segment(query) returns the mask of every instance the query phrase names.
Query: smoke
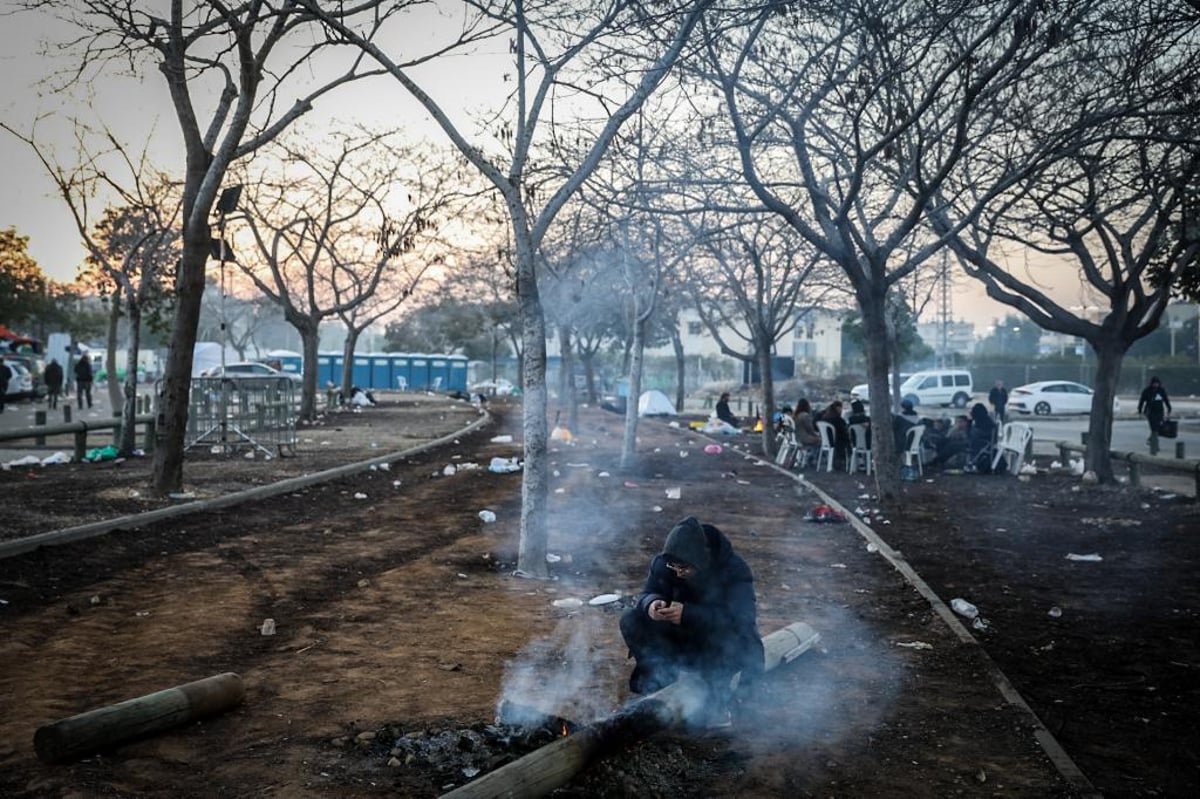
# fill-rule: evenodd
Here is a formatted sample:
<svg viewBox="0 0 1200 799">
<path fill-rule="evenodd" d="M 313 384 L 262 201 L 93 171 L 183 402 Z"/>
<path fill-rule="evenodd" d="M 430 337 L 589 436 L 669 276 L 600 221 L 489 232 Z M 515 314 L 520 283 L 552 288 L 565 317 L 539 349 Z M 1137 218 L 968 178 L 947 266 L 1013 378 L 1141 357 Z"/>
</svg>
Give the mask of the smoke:
<svg viewBox="0 0 1200 799">
<path fill-rule="evenodd" d="M 560 716 L 581 724 L 589 723 L 611 713 L 615 704 L 618 683 L 614 675 L 599 667 L 602 657 L 597 656 L 598 651 L 611 650 L 611 628 L 615 626 L 611 615 L 586 607 L 579 612 L 561 619 L 551 634 L 530 643 L 507 664 L 501 685 L 501 694 L 497 704 L 498 713 L 501 704 L 507 702 L 506 722 L 533 725 L 540 721 L 537 714 Z M 519 712 L 522 707 L 529 710 L 529 719 L 523 719 Z"/>
</svg>

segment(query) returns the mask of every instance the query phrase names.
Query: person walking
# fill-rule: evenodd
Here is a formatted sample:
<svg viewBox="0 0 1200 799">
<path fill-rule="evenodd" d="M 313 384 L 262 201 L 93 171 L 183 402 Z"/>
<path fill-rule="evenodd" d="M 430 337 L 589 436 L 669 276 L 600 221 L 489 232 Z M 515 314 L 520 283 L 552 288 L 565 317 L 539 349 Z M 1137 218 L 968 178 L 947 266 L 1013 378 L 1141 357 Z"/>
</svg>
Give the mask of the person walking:
<svg viewBox="0 0 1200 799">
<path fill-rule="evenodd" d="M 745 688 L 763 673 L 764 653 L 757 627 L 754 582 L 750 566 L 735 552 L 729 539 L 715 527 L 688 516 L 670 530 L 661 553 L 653 558 L 642 594 L 634 607 L 625 611 L 620 620 L 620 631 L 636 664 L 628 681 L 632 693 L 650 694 L 675 682 L 685 670 L 696 674 L 707 688 L 705 726 L 729 727 L 732 676 L 740 672 L 739 688 Z"/>
<path fill-rule="evenodd" d="M 0 412 L 3 412 L 5 408 L 5 401 L 8 391 L 8 387 L 13 374 L 12 369 L 2 360 L 0 360 Z"/>
<path fill-rule="evenodd" d="M 85 398 L 89 409 L 93 407 L 92 386 L 94 377 L 90 357 L 84 353 L 76 363 L 74 369 L 76 384 L 77 407 L 82 411 Z"/>
<path fill-rule="evenodd" d="M 64 375 L 63 368 L 56 359 L 52 359 L 45 369 L 43 376 L 47 391 L 48 408 L 55 409 L 58 407 L 58 399 L 62 391 Z"/>
<path fill-rule="evenodd" d="M 989 402 L 994 409 L 995 419 L 998 424 L 1003 424 L 1006 420 L 1006 407 L 1009 397 L 1007 389 L 1005 388 L 1003 380 L 997 379 L 993 387 L 989 393 Z"/>
<path fill-rule="evenodd" d="M 1160 380 L 1157 376 L 1152 376 L 1147 387 L 1143 391 L 1140 396 L 1138 406 L 1139 415 L 1145 414 L 1149 423 L 1150 435 L 1147 442 L 1152 455 L 1158 452 L 1158 436 L 1163 420 L 1172 412 L 1171 404 L 1167 393 Z"/>
</svg>

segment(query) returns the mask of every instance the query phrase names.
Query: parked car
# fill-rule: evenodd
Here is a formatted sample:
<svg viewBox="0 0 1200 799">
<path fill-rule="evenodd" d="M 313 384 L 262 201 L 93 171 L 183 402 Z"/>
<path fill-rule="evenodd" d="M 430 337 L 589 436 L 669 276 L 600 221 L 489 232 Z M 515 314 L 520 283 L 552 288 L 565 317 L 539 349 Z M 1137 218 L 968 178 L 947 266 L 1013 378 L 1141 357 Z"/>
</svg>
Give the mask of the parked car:
<svg viewBox="0 0 1200 799">
<path fill-rule="evenodd" d="M 1071 381 L 1040 381 L 1011 389 L 1007 408 L 1018 413 L 1039 415 L 1062 414 L 1086 414 L 1091 412 L 1094 392 L 1090 387 Z M 1113 413 L 1119 412 L 1119 398 L 1113 397 Z"/>
<path fill-rule="evenodd" d="M 914 406 L 923 405 L 948 405 L 958 408 L 965 408 L 973 395 L 973 380 L 970 371 L 949 369 L 947 370 L 928 370 L 917 372 L 907 376 L 901 375 L 902 381 L 900 387 L 901 398 L 911 401 Z M 851 397 L 868 403 L 869 397 L 864 386 L 856 386 L 851 391 Z"/>
<path fill-rule="evenodd" d="M 27 367 L 23 364 L 14 360 L 4 359 L 5 363 L 12 372 L 5 396 L 6 401 L 34 398 L 35 390 L 33 376 Z"/>
<path fill-rule="evenodd" d="M 855 400 L 859 400 L 865 403 L 869 403 L 869 383 L 864 383 L 853 386 L 850 391 L 851 398 Z M 900 379 L 902 383 L 911 375 L 901 372 Z M 889 389 L 892 385 L 892 381 L 889 377 Z"/>
<path fill-rule="evenodd" d="M 237 362 L 227 364 L 223 367 L 219 366 L 208 369 L 200 374 L 204 377 L 278 377 L 290 380 L 298 385 L 302 383 L 303 379 L 301 375 L 277 370 L 265 364 L 254 362 Z"/>
</svg>

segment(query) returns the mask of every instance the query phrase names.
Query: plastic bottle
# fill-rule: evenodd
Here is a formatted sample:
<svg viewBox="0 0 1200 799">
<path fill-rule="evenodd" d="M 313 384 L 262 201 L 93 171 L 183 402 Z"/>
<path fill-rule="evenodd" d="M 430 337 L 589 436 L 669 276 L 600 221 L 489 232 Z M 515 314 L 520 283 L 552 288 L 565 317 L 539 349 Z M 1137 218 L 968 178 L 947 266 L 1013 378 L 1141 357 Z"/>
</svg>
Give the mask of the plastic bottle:
<svg viewBox="0 0 1200 799">
<path fill-rule="evenodd" d="M 951 601 L 951 607 L 955 612 L 964 617 L 970 619 L 978 618 L 979 612 L 976 606 L 965 600 L 960 598 L 956 598 Z"/>
</svg>

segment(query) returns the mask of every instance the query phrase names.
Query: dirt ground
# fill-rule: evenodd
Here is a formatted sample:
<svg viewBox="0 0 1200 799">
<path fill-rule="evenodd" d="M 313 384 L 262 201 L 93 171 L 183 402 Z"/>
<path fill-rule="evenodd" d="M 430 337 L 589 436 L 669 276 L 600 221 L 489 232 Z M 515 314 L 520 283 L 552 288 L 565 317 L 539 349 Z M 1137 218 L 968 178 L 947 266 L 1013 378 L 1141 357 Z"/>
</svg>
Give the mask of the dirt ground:
<svg viewBox="0 0 1200 799">
<path fill-rule="evenodd" d="M 706 454 L 707 439 L 659 420 L 641 422 L 636 466 L 620 469 L 621 418 L 587 409 L 574 442 L 553 451 L 550 538 L 552 582 L 515 577 L 521 476 L 487 471 L 491 458 L 517 456 L 520 437 L 520 406 L 493 401 L 489 425 L 448 445 L 337 481 L 238 506 L 0 560 L 0 795 L 16 797 L 437 796 L 561 733 L 497 723 L 501 700 L 583 724 L 626 703 L 629 663 L 616 626 L 673 521 L 690 513 L 723 529 L 755 570 L 762 633 L 802 620 L 821 633 L 820 646 L 768 675 L 739 708 L 732 731 L 667 731 L 626 745 L 586 770 L 554 795 L 698 797 L 1196 796 L 1200 787 L 1199 687 L 1200 512 L 1194 502 L 1125 489 L 1080 487 L 1076 478 L 1045 473 L 1031 479 L 931 474 L 907 487 L 903 510 L 874 516 L 873 485 L 861 475 L 806 474 L 849 508 L 867 510 L 883 551 L 852 524 L 819 524 L 802 518 L 822 499 L 790 476 L 753 458 L 752 439 Z M 265 461 L 200 453 L 187 463 L 188 492 L 204 497 L 403 449 L 461 428 L 478 417 L 468 404 L 443 398 L 391 396 L 378 408 L 333 416 L 302 433 L 298 457 Z M 62 765 L 42 764 L 31 744 L 39 724 L 228 670 L 242 675 L 247 699 L 229 711 Z M 0 538 L 12 538 L 159 506 L 146 495 L 146 461 L 0 472 L 8 514 Z M 885 556 L 892 548 L 946 604 L 959 596 L 977 605 L 988 626 L 962 637 Z M 996 687 L 997 668 L 1010 681 L 1083 775 L 1065 778 L 1038 743 L 1039 724 Z M 621 600 L 592 607 L 587 600 L 607 592 Z"/>
</svg>

